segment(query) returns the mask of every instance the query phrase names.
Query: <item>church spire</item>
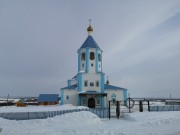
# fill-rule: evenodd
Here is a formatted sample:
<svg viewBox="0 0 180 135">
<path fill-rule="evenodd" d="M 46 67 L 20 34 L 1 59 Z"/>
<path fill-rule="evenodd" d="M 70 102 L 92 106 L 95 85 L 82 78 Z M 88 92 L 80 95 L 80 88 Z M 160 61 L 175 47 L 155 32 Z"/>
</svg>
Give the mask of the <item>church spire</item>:
<svg viewBox="0 0 180 135">
<path fill-rule="evenodd" d="M 93 20 L 89 19 L 89 27 L 87 29 L 88 35 L 91 35 L 93 31 L 93 27 L 91 25 L 91 21 Z"/>
</svg>

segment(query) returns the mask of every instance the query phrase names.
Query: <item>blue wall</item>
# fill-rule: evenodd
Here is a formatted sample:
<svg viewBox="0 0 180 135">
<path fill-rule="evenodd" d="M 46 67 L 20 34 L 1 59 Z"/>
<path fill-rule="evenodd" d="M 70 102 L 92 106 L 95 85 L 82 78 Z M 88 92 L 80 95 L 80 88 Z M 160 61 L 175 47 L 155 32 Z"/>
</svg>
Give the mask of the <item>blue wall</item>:
<svg viewBox="0 0 180 135">
<path fill-rule="evenodd" d="M 89 70 L 89 48 L 86 48 L 86 74 Z"/>
<path fill-rule="evenodd" d="M 61 103 L 59 104 L 63 105 L 64 103 L 64 90 L 62 89 L 60 89 L 61 95 Z"/>
<path fill-rule="evenodd" d="M 78 73 L 78 84 L 79 92 L 83 91 L 82 90 L 82 73 Z"/>
<path fill-rule="evenodd" d="M 98 71 L 98 49 L 96 47 L 96 74 Z"/>
<path fill-rule="evenodd" d="M 80 70 L 80 56 L 81 58 L 80 50 L 78 50 L 78 73 Z"/>
<path fill-rule="evenodd" d="M 101 92 L 104 93 L 104 88 L 105 78 L 105 74 L 103 72 L 101 75 Z"/>
<path fill-rule="evenodd" d="M 101 75 L 101 92 L 104 93 L 104 87 L 105 79 L 104 81 L 105 74 L 103 72 Z M 101 96 L 101 107 L 104 108 L 104 98 L 105 97 Z"/>
<path fill-rule="evenodd" d="M 68 80 L 68 87 L 72 86 L 71 85 L 71 80 Z"/>
</svg>

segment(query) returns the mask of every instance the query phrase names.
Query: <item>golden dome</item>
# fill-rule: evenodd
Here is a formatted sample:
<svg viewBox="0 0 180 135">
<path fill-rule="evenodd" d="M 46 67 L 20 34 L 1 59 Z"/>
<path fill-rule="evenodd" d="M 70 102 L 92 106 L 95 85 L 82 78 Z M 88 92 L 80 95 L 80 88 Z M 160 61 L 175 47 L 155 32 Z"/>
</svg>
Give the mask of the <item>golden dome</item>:
<svg viewBox="0 0 180 135">
<path fill-rule="evenodd" d="M 87 27 L 87 32 L 93 32 L 93 28 L 90 24 L 88 28 Z"/>
</svg>

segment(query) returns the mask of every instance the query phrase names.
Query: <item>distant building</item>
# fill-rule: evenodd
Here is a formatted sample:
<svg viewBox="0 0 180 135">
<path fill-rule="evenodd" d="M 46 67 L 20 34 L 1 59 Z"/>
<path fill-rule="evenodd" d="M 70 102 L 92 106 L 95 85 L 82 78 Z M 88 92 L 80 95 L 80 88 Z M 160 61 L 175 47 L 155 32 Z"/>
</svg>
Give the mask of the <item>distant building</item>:
<svg viewBox="0 0 180 135">
<path fill-rule="evenodd" d="M 105 73 L 102 72 L 102 51 L 92 36 L 93 29 L 91 25 L 91 23 L 87 29 L 88 35 L 88 36 L 84 43 L 82 45 L 77 51 L 78 55 L 78 72 L 72 79 L 68 80 L 68 82 L 67 87 L 61 88 L 60 93 L 61 91 L 61 104 L 67 104 L 80 105 L 87 106 L 91 108 L 102 108 L 107 107 L 108 102 L 109 100 L 120 101 L 124 101 L 127 97 L 128 90 L 127 89 L 115 86 L 109 84 L 109 79 L 105 84 Z"/>
<path fill-rule="evenodd" d="M 56 94 L 40 94 L 38 98 L 38 104 L 41 105 L 54 105 L 59 103 L 59 97 L 58 96 L 60 95 Z"/>
<path fill-rule="evenodd" d="M 167 105 L 180 105 L 180 100 L 166 100 L 165 103 Z"/>
<path fill-rule="evenodd" d="M 18 107 L 25 107 L 26 105 L 26 103 L 24 99 L 22 99 L 20 100 L 16 103 L 17 108 Z"/>
</svg>

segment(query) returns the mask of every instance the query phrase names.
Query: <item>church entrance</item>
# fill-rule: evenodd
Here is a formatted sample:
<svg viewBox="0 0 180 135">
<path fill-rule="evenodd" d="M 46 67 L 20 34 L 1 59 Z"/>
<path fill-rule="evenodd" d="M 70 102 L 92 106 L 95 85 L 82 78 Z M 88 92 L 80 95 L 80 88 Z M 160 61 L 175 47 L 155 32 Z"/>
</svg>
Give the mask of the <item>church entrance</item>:
<svg viewBox="0 0 180 135">
<path fill-rule="evenodd" d="M 95 99 L 93 98 L 89 98 L 88 101 L 88 107 L 91 108 L 95 108 Z"/>
</svg>

